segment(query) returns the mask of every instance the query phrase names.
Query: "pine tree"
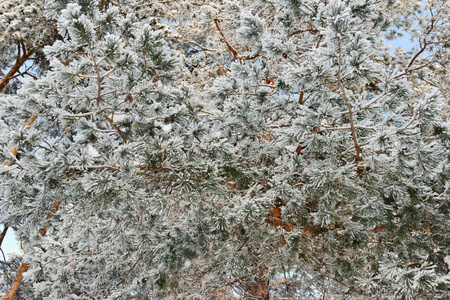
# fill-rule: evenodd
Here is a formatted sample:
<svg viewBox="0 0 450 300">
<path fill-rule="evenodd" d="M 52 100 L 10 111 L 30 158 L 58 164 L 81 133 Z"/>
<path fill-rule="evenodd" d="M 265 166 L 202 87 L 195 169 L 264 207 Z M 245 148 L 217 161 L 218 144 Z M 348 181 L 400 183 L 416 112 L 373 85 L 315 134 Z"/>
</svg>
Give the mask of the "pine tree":
<svg viewBox="0 0 450 300">
<path fill-rule="evenodd" d="M 50 19 L 46 16 L 44 7 L 49 1 L 9 0 L 0 2 L 0 75 L 2 75 L 0 82 L 0 91 L 4 92 L 13 93 L 21 86 L 21 78 L 28 77 L 39 78 L 45 71 L 48 67 L 48 63 L 42 50 L 45 45 L 49 45 L 59 38 L 56 31 L 56 22 Z"/>
<path fill-rule="evenodd" d="M 223 111 L 221 130 L 227 133 L 242 159 L 251 157 L 252 166 L 261 164 L 268 155 L 272 162 L 262 179 L 254 177 L 253 189 L 260 189 L 251 198 L 242 201 L 260 206 L 263 213 L 270 207 L 282 207 L 282 222 L 278 222 L 288 233 L 280 233 L 284 247 L 301 258 L 288 273 L 303 274 L 299 293 L 305 293 L 312 284 L 324 283 L 331 278 L 352 289 L 359 288 L 373 295 L 401 295 L 408 298 L 417 297 L 418 291 L 426 294 L 438 286 L 446 292 L 445 267 L 438 267 L 445 262 L 447 241 L 432 238 L 434 229 L 440 237 L 446 236 L 448 169 L 442 160 L 448 157 L 448 127 L 442 123 L 438 93 L 422 95 L 413 92 L 405 79 L 416 56 L 403 69 L 384 63 L 370 45 L 376 43 L 375 33 L 388 25 L 370 1 L 355 2 L 331 1 L 327 5 L 312 0 L 310 4 L 285 1 L 277 16 L 284 28 L 269 26 L 260 13 L 243 15 L 237 37 L 251 49 L 260 54 L 262 58 L 249 64 L 235 63 L 229 76 L 216 81 L 208 96 L 216 99 L 218 107 Z M 273 244 L 267 239 L 249 239 L 255 242 L 254 248 L 269 247 L 260 254 L 262 261 L 277 264 L 281 259 L 275 257 L 268 248 Z M 348 282 L 350 272 L 362 272 Z M 321 253 L 319 261 L 310 253 Z"/>
<path fill-rule="evenodd" d="M 82 0 L 74 2 L 58 1 L 46 7 L 46 16 L 57 21 L 58 38 L 43 49 L 50 68 L 39 80 L 28 79 L 17 94 L 1 97 L 1 160 L 2 222 L 15 227 L 24 247 L 25 280 L 39 299 L 167 299 L 186 296 L 209 299 L 241 297 L 245 299 L 307 299 L 363 296 L 374 299 L 409 299 L 444 298 L 449 296 L 449 169 L 450 124 L 442 116 L 449 85 L 445 80 L 449 46 L 446 40 L 448 3 L 437 1 L 429 3 L 427 13 L 417 18 L 423 32 L 413 31 L 421 42 L 416 52 L 388 54 L 381 38 L 395 36 L 394 25 L 403 30 L 414 29 L 406 18 L 412 15 L 402 1 L 328 1 L 312 0 L 179 2 L 184 11 L 174 11 L 175 3 Z"/>
</svg>

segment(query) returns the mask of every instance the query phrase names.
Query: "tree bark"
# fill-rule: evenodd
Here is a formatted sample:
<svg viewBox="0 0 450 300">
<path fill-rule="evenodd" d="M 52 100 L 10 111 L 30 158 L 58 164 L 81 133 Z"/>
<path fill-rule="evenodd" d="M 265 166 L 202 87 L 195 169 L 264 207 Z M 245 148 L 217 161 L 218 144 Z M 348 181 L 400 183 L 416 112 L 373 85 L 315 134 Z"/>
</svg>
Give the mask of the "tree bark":
<svg viewBox="0 0 450 300">
<path fill-rule="evenodd" d="M 20 69 L 24 64 L 35 52 L 30 50 L 31 51 L 25 51 L 25 48 L 23 48 L 24 52 L 21 56 L 20 47 L 20 43 L 18 43 L 18 54 L 17 59 L 15 63 L 11 68 L 7 74 L 3 76 L 3 77 L 0 81 L 0 91 L 2 91 L 14 76 Z"/>
<path fill-rule="evenodd" d="M 13 300 L 13 299 L 19 288 L 22 280 L 23 280 L 23 273 L 27 271 L 29 265 L 26 263 L 22 263 L 13 282 L 4 299 L 5 300 Z"/>
<path fill-rule="evenodd" d="M 1 246 L 3 241 L 9 227 L 9 226 L 5 224 L 4 227 L 4 229 L 0 235 L 0 248 Z"/>
</svg>

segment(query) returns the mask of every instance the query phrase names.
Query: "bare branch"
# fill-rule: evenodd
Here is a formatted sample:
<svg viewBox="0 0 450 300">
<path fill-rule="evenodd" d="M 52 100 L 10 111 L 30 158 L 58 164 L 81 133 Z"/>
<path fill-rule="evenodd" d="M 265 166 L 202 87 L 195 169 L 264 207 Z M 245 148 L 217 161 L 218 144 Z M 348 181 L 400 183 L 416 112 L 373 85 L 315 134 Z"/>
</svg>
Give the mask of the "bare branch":
<svg viewBox="0 0 450 300">
<path fill-rule="evenodd" d="M 5 224 L 4 227 L 4 228 L 1 234 L 0 235 L 0 248 L 1 246 L 3 241 L 9 227 L 9 226 Z"/>
</svg>

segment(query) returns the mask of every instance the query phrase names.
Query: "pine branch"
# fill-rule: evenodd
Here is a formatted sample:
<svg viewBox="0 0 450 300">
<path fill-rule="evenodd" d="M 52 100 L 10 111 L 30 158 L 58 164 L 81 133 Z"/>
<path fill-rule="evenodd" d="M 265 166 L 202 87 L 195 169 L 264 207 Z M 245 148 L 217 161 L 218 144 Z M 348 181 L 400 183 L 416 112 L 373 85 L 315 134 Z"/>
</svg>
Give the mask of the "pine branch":
<svg viewBox="0 0 450 300">
<path fill-rule="evenodd" d="M 21 47 L 23 47 L 19 41 L 17 42 L 18 48 L 18 52 L 16 61 L 7 74 L 3 76 L 3 77 L 0 81 L 0 91 L 2 91 L 7 85 L 15 76 L 16 74 L 24 64 L 35 52 L 34 50 L 25 51 L 25 48 L 23 48 L 24 52 L 21 56 Z"/>
<path fill-rule="evenodd" d="M 28 270 L 29 264 L 27 263 L 22 263 L 18 271 L 14 281 L 12 284 L 5 297 L 4 300 L 13 300 L 14 297 L 18 290 L 23 279 L 23 273 L 24 273 Z M 62 201 L 57 201 L 54 205 L 54 207 L 51 212 L 47 215 L 45 219 L 48 220 L 52 218 L 59 209 L 61 202 Z M 40 235 L 44 237 L 47 232 L 47 223 L 44 223 L 42 227 L 39 230 Z"/>
<path fill-rule="evenodd" d="M 424 34 L 423 43 L 423 44 L 419 50 L 411 60 L 408 65 L 407 68 L 407 70 L 413 65 L 415 61 L 425 50 L 428 44 L 427 40 L 426 39 L 431 32 L 434 28 L 434 24 L 435 20 L 431 19 L 431 24 L 429 30 Z"/>
<path fill-rule="evenodd" d="M 355 146 L 356 152 L 355 160 L 358 161 L 362 159 L 360 151 L 360 146 L 357 139 L 356 131 L 354 123 L 353 113 L 351 105 L 347 96 L 346 95 L 345 89 L 342 83 L 341 71 L 342 57 L 340 41 L 339 36 L 338 39 L 339 54 L 338 77 L 338 83 L 341 90 L 343 94 L 343 97 L 346 103 L 348 110 L 349 115 L 352 138 Z"/>
<path fill-rule="evenodd" d="M 23 278 L 23 273 L 25 273 L 29 267 L 28 263 L 22 263 L 18 271 L 14 281 L 10 287 L 4 299 L 5 300 L 12 300 L 17 292 L 19 288 Z M 36 121 L 37 115 L 33 115 L 27 122 L 21 125 L 21 127 L 27 129 Z M 46 217 L 47 220 L 53 217 L 58 210 L 61 203 L 61 201 L 59 201 L 54 204 L 54 209 Z M 42 237 L 46 234 L 47 230 L 47 225 L 45 222 L 39 231 Z M 0 236 L 0 247 L 2 243 L 8 227 L 5 224 L 5 228 Z M 13 154 L 15 156 L 18 154 L 19 148 L 10 148 L 10 150 Z M 10 165 L 13 163 L 7 163 L 3 165 Z"/>
</svg>

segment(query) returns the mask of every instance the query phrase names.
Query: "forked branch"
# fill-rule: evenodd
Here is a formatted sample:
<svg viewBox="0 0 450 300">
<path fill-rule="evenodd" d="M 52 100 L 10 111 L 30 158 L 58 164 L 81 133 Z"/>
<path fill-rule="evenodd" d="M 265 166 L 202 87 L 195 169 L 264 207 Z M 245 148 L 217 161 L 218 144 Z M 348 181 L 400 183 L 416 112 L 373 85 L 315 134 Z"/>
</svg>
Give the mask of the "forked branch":
<svg viewBox="0 0 450 300">
<path fill-rule="evenodd" d="M 31 50 L 27 51 L 26 50 L 19 41 L 18 43 L 17 41 L 18 51 L 16 61 L 7 74 L 3 76 L 3 77 L 0 81 L 0 91 L 2 91 L 7 85 L 15 76 L 16 74 L 24 64 L 35 52 Z M 23 48 L 23 51 L 21 51 L 21 48 Z"/>
<path fill-rule="evenodd" d="M 235 60 L 251 60 L 256 58 L 259 57 L 259 53 L 257 53 L 253 55 L 249 55 L 243 56 L 239 55 L 238 51 L 228 42 L 219 24 L 219 20 L 218 19 L 214 19 L 214 22 L 217 29 L 222 38 L 220 40 L 226 44 L 229 51 L 232 52 L 233 56 Z"/>
</svg>

